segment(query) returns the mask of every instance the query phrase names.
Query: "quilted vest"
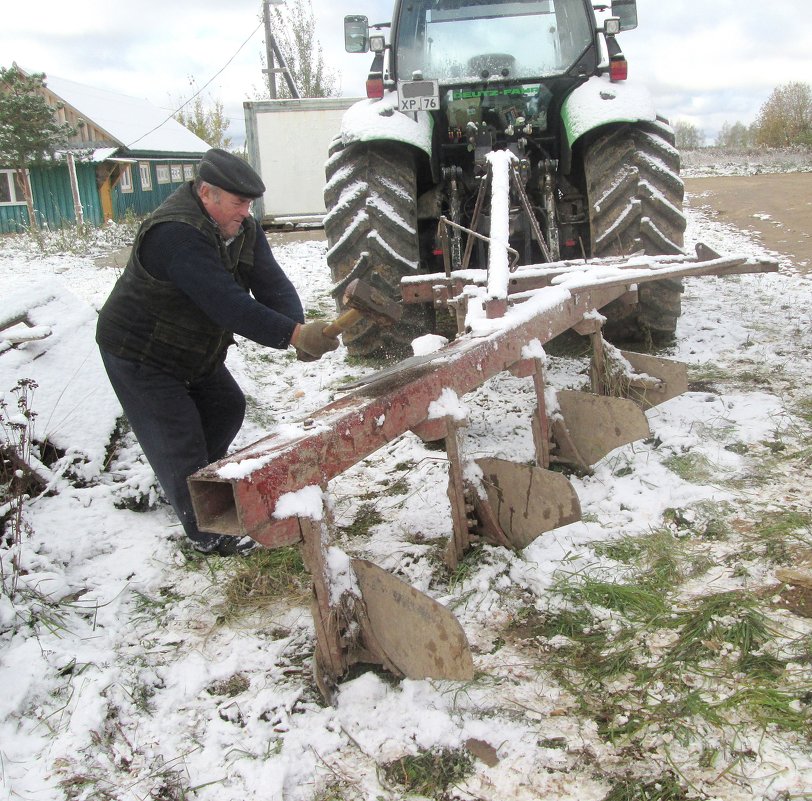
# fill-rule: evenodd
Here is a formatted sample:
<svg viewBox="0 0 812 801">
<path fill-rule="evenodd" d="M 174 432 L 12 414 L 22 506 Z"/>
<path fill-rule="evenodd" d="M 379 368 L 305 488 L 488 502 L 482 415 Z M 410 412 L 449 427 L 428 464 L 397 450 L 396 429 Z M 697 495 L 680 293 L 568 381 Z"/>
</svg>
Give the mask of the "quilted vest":
<svg viewBox="0 0 812 801">
<path fill-rule="evenodd" d="M 141 224 L 125 269 L 99 313 L 96 340 L 105 351 L 124 359 L 146 363 L 164 370 L 184 381 L 192 381 L 207 374 L 225 358 L 227 349 L 234 341 L 232 334 L 216 324 L 184 293 L 171 282 L 158 280 L 144 268 L 139 259 L 140 247 L 146 234 L 157 224 L 171 221 L 188 224 L 205 234 L 224 268 L 245 291 L 252 266 L 257 232 L 255 219 L 248 217 L 238 235 L 227 245 L 216 226 L 202 208 L 190 181 L 175 192 Z"/>
</svg>

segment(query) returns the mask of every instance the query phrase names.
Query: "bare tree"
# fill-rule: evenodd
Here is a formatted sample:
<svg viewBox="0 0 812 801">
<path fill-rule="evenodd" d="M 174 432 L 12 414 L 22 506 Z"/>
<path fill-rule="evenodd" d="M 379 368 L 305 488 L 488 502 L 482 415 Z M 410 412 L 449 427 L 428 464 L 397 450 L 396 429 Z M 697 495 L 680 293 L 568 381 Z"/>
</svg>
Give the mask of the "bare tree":
<svg viewBox="0 0 812 801">
<path fill-rule="evenodd" d="M 812 145 L 812 85 L 800 82 L 791 82 L 775 89 L 760 110 L 756 123 L 756 143 L 776 147 L 800 144 L 805 145 Z"/>
<path fill-rule="evenodd" d="M 693 150 L 703 146 L 705 137 L 703 132 L 692 123 L 684 120 L 677 120 L 674 126 L 676 145 L 679 150 Z"/>
<path fill-rule="evenodd" d="M 335 96 L 339 93 L 336 73 L 326 68 L 321 45 L 315 35 L 315 22 L 311 0 L 287 0 L 284 4 L 272 7 L 271 23 L 273 35 L 289 69 L 294 83 L 302 97 L 310 98 Z M 279 98 L 288 98 L 292 96 L 285 82 L 280 82 L 278 93 Z"/>
<path fill-rule="evenodd" d="M 716 146 L 732 149 L 743 149 L 749 147 L 753 142 L 752 133 L 749 126 L 744 125 L 742 122 L 738 121 L 732 124 L 725 122 L 717 135 L 716 142 Z"/>
</svg>

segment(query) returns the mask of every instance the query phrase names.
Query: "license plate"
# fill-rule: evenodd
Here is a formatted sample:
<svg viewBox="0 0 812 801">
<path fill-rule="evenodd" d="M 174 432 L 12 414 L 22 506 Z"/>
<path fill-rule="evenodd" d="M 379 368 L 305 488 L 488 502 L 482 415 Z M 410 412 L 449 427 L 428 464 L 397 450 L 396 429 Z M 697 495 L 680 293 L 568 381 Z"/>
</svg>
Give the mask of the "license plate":
<svg viewBox="0 0 812 801">
<path fill-rule="evenodd" d="M 418 80 L 416 81 L 399 81 L 398 86 L 399 110 L 404 113 L 423 111 L 440 110 L 438 80 Z"/>
</svg>

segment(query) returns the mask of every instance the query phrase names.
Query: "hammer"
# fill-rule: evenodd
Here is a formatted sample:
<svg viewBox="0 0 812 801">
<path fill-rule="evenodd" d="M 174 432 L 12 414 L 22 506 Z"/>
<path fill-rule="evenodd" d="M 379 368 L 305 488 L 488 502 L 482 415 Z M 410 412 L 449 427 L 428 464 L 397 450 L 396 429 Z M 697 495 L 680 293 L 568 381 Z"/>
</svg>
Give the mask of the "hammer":
<svg viewBox="0 0 812 801">
<path fill-rule="evenodd" d="M 323 329 L 323 335 L 329 337 L 335 337 L 349 328 L 363 317 L 383 326 L 391 325 L 398 321 L 402 314 L 402 307 L 379 290 L 356 278 L 348 284 L 342 298 L 342 304 L 348 309 Z"/>
</svg>

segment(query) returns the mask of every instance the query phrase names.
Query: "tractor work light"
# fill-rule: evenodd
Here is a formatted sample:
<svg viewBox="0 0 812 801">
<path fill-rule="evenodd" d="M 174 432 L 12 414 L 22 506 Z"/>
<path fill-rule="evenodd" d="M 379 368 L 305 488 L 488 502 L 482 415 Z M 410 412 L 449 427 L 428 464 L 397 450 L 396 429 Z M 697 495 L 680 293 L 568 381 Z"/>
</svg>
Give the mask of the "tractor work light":
<svg viewBox="0 0 812 801">
<path fill-rule="evenodd" d="M 605 34 L 609 36 L 613 36 L 617 35 L 620 31 L 620 17 L 610 17 L 605 20 L 604 25 L 604 30 Z"/>
<path fill-rule="evenodd" d="M 386 46 L 385 37 L 382 35 L 371 35 L 369 38 L 369 49 L 374 53 L 381 53 L 385 51 Z"/>
</svg>

